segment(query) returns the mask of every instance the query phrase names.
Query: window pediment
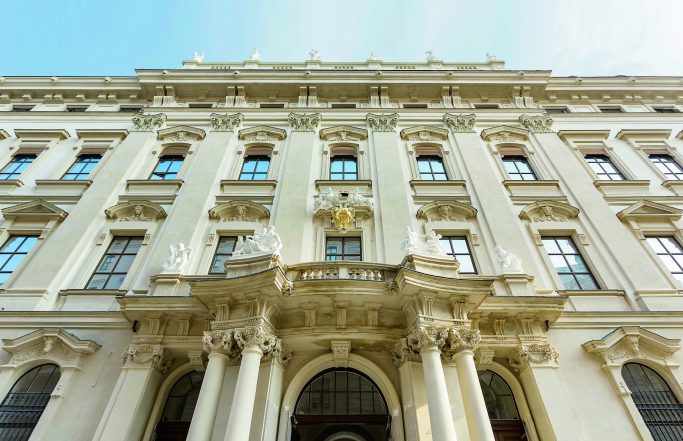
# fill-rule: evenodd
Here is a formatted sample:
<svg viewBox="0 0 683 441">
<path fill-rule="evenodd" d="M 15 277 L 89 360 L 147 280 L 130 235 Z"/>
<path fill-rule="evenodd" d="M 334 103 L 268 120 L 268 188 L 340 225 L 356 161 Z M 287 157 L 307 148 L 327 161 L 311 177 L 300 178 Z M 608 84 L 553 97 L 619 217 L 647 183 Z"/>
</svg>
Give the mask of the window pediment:
<svg viewBox="0 0 683 441">
<path fill-rule="evenodd" d="M 601 339 L 588 341 L 582 345 L 587 351 L 596 355 L 607 365 L 620 365 L 627 360 L 635 358 L 643 358 L 669 365 L 675 364 L 667 359 L 680 349 L 680 339 L 670 339 L 638 326 L 622 326 L 611 332 Z"/>
<path fill-rule="evenodd" d="M 533 203 L 523 208 L 519 216 L 522 220 L 526 220 L 530 222 L 563 222 L 577 217 L 579 213 L 579 209 L 568 204 L 552 200 L 546 200 Z"/>
<path fill-rule="evenodd" d="M 116 221 L 152 221 L 165 218 L 167 214 L 161 205 L 148 201 L 138 201 L 132 200 L 115 205 L 105 210 L 105 214 L 108 219 Z"/>
<path fill-rule="evenodd" d="M 201 129 L 184 125 L 158 130 L 157 134 L 160 141 L 165 141 L 190 142 L 202 140 L 205 138 L 205 131 Z"/>
<path fill-rule="evenodd" d="M 417 217 L 426 219 L 428 222 L 435 221 L 457 221 L 461 222 L 477 216 L 477 209 L 470 205 L 455 201 L 434 201 L 420 208 L 417 212 Z"/>
<path fill-rule="evenodd" d="M 679 209 L 662 204 L 646 200 L 643 200 L 623 210 L 617 214 L 618 218 L 623 221 L 624 220 L 640 222 L 647 221 L 676 221 L 680 219 L 683 213 L 683 211 Z"/>
<path fill-rule="evenodd" d="M 228 222 L 257 222 L 269 219 L 270 213 L 268 209 L 262 205 L 249 201 L 231 201 L 216 206 L 209 210 L 209 217 L 214 220 Z"/>
<path fill-rule="evenodd" d="M 82 357 L 93 353 L 99 349 L 100 345 L 90 340 L 82 340 L 62 329 L 40 329 L 15 339 L 2 339 L 4 349 L 13 355 L 7 366 L 15 367 L 37 359 L 49 359 L 57 362 L 62 366 L 80 366 Z"/>
<path fill-rule="evenodd" d="M 327 141 L 358 141 L 367 139 L 367 130 L 351 126 L 340 125 L 338 126 L 330 127 L 320 130 L 320 139 Z"/>
<path fill-rule="evenodd" d="M 404 129 L 400 133 L 401 139 L 411 141 L 443 141 L 448 139 L 448 130 L 440 127 L 430 126 L 416 126 Z"/>
<path fill-rule="evenodd" d="M 238 136 L 240 140 L 263 142 L 269 142 L 280 141 L 286 138 L 286 131 L 279 128 L 268 126 L 256 126 L 254 127 L 246 128 L 239 131 Z"/>
<path fill-rule="evenodd" d="M 529 132 L 525 129 L 507 126 L 499 126 L 481 131 L 481 136 L 484 140 L 499 143 L 513 143 L 522 144 L 528 140 Z"/>
<path fill-rule="evenodd" d="M 10 220 L 43 220 L 45 221 L 52 220 L 60 222 L 67 217 L 68 213 L 60 208 L 42 199 L 36 200 L 16 205 L 2 209 L 3 218 Z"/>
</svg>

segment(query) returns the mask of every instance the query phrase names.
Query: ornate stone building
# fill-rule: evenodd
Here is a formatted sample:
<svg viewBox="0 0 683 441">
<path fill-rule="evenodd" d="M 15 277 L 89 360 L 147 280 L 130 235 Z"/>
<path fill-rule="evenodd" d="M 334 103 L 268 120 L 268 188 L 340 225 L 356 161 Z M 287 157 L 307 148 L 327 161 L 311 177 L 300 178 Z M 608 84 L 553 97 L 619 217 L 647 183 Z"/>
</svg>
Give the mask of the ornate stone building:
<svg viewBox="0 0 683 441">
<path fill-rule="evenodd" d="M 265 63 L 255 54 L 243 63 L 208 63 L 200 57 L 183 63 L 182 69 L 140 70 L 132 77 L 0 77 L 0 335 L 0 440 L 103 441 L 175 440 L 226 441 L 683 440 L 681 341 L 683 334 L 683 223 L 683 80 L 677 77 L 553 77 L 550 71 L 512 71 L 491 57 L 484 63 L 446 63 L 431 56 L 423 63 L 389 63 L 373 58 L 361 63 L 323 63 L 315 53 L 303 63 Z"/>
</svg>

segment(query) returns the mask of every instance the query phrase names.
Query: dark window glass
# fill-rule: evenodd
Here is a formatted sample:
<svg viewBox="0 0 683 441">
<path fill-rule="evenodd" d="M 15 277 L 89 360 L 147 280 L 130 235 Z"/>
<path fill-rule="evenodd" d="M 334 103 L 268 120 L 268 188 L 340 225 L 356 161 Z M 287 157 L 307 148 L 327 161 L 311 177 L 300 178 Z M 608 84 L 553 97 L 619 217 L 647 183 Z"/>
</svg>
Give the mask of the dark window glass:
<svg viewBox="0 0 683 441">
<path fill-rule="evenodd" d="M 624 180 L 624 177 L 618 169 L 614 165 L 607 155 L 597 154 L 587 154 L 585 158 L 590 167 L 597 176 L 599 180 Z"/>
<path fill-rule="evenodd" d="M 665 380 L 656 372 L 647 366 L 637 363 L 625 363 L 622 368 L 622 376 L 631 392 L 631 397 L 655 441 L 678 441 L 683 440 L 683 407 Z"/>
<path fill-rule="evenodd" d="M 683 180 L 683 169 L 670 155 L 666 154 L 650 154 L 649 157 L 652 163 L 656 166 L 659 171 L 665 175 L 668 180 Z"/>
<path fill-rule="evenodd" d="M 283 108 L 285 107 L 284 103 L 261 103 L 260 106 L 260 108 Z"/>
<path fill-rule="evenodd" d="M 15 236 L 10 236 L 8 240 L 4 243 L 0 249 L 0 284 L 3 284 L 17 267 L 36 243 L 38 236 L 27 236 L 17 235 Z"/>
<path fill-rule="evenodd" d="M 251 155 L 245 157 L 241 172 L 238 180 L 266 180 L 270 161 L 270 157 L 262 155 Z"/>
<path fill-rule="evenodd" d="M 176 179 L 184 161 L 184 157 L 179 155 L 167 155 L 161 157 L 150 177 L 151 180 L 172 180 Z"/>
<path fill-rule="evenodd" d="M 549 114 L 562 114 L 569 113 L 568 109 L 565 107 L 548 107 L 544 108 L 545 112 Z"/>
<path fill-rule="evenodd" d="M 221 236 L 218 244 L 210 270 L 210 274 L 224 274 L 224 262 L 231 257 L 236 245 L 237 237 L 233 236 Z"/>
<path fill-rule="evenodd" d="M 65 180 L 86 180 L 101 158 L 101 155 L 97 154 L 85 154 L 79 156 L 76 161 L 65 174 L 62 179 Z"/>
<path fill-rule="evenodd" d="M 508 174 L 511 180 L 525 180 L 530 181 L 537 180 L 537 177 L 529 164 L 527 159 L 525 156 L 517 155 L 508 155 L 503 157 L 503 163 Z"/>
<path fill-rule="evenodd" d="M 454 257 L 460 264 L 460 273 L 465 274 L 476 274 L 476 270 L 467 239 L 463 236 L 443 236 L 440 241 L 443 248 L 449 256 Z"/>
<path fill-rule="evenodd" d="M 623 113 L 623 110 L 619 107 L 600 107 L 599 110 L 603 113 Z"/>
<path fill-rule="evenodd" d="M 573 241 L 570 237 L 543 237 L 542 241 L 551 261 L 563 284 L 565 289 L 570 290 L 591 290 L 600 289 L 590 270 Z"/>
<path fill-rule="evenodd" d="M 660 113 L 677 113 L 681 112 L 677 109 L 672 107 L 661 107 L 657 108 L 653 108 L 655 112 Z"/>
<path fill-rule="evenodd" d="M 0 405 L 0 440 L 23 441 L 28 441 L 50 399 L 52 393 L 60 377 L 60 371 L 57 365 L 51 364 L 46 364 L 31 369 L 17 381 Z"/>
<path fill-rule="evenodd" d="M 88 106 L 67 106 L 67 112 L 85 112 Z"/>
<path fill-rule="evenodd" d="M 168 396 L 161 420 L 161 422 L 190 422 L 199 396 L 204 374 L 200 372 L 192 372 L 183 376 L 175 383 Z"/>
<path fill-rule="evenodd" d="M 444 166 L 442 158 L 440 156 L 432 155 L 424 155 L 418 156 L 417 161 L 418 169 L 421 180 L 447 180 L 448 178 Z"/>
<path fill-rule="evenodd" d="M 12 159 L 0 172 L 0 180 L 13 180 L 18 178 L 28 167 L 37 157 L 35 154 L 16 154 Z"/>
<path fill-rule="evenodd" d="M 189 108 L 202 108 L 204 109 L 213 107 L 213 103 L 190 103 L 189 106 Z"/>
<path fill-rule="evenodd" d="M 659 257 L 662 262 L 672 274 L 674 278 L 683 283 L 683 250 L 678 242 L 672 236 L 662 236 L 658 237 L 648 237 L 647 240 L 648 243 Z"/>
<path fill-rule="evenodd" d="M 97 267 L 85 289 L 119 289 L 127 274 L 142 244 L 143 238 L 136 236 L 116 236 L 113 240 Z"/>
<path fill-rule="evenodd" d="M 489 370 L 479 372 L 479 379 L 490 420 L 519 420 L 519 415 L 513 394 L 509 386 L 501 376 Z"/>
<path fill-rule="evenodd" d="M 361 238 L 357 237 L 331 237 L 326 239 L 326 253 L 325 260 L 328 261 L 346 260 L 353 261 L 358 261 L 362 260 L 361 243 Z"/>
<path fill-rule="evenodd" d="M 32 110 L 33 108 L 33 106 L 19 106 L 15 105 L 14 107 L 13 105 L 12 111 L 17 112 L 28 112 Z"/>
<path fill-rule="evenodd" d="M 410 109 L 424 109 L 428 108 L 428 105 L 425 103 L 405 103 L 407 104 L 403 104 L 403 108 Z"/>
<path fill-rule="evenodd" d="M 356 157 L 348 155 L 336 155 L 331 158 L 330 167 L 330 180 L 357 180 L 358 178 Z"/>
<path fill-rule="evenodd" d="M 331 108 L 355 108 L 358 106 L 354 103 L 332 103 L 331 106 Z"/>
<path fill-rule="evenodd" d="M 474 104 L 474 108 L 477 109 L 498 109 L 500 105 L 496 104 Z"/>
<path fill-rule="evenodd" d="M 141 111 L 143 107 L 139 106 L 123 106 L 121 107 L 120 108 L 120 112 L 127 113 L 137 113 Z"/>
</svg>

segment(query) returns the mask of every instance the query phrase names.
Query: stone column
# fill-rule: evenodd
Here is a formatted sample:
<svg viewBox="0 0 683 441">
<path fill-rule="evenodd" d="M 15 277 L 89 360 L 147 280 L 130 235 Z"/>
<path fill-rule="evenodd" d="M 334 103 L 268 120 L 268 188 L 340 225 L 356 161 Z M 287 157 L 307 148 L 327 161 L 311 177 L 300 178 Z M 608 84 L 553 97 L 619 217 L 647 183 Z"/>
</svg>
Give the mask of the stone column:
<svg viewBox="0 0 683 441">
<path fill-rule="evenodd" d="M 284 261 L 293 263 L 313 260 L 314 251 L 313 240 L 313 220 L 315 179 L 312 172 L 317 169 L 314 159 L 320 156 L 314 149 L 316 142 L 315 132 L 320 122 L 322 116 L 318 113 L 310 114 L 302 114 L 290 113 L 289 118 L 291 131 L 280 175 L 281 181 L 278 185 L 278 195 L 291 195 L 296 194 L 297 198 L 287 198 L 287 204 L 278 203 L 282 196 L 278 196 L 277 208 L 274 212 L 275 216 L 274 225 L 296 225 L 296 228 L 280 229 L 280 235 L 284 246 L 282 252 Z"/>
<path fill-rule="evenodd" d="M 241 362 L 233 401 L 225 435 L 225 441 L 248 441 L 249 437 L 256 394 L 261 360 L 265 354 L 269 357 L 281 357 L 283 352 L 281 342 L 267 326 L 263 324 L 233 330 L 233 337 L 237 346 L 241 349 Z"/>
<path fill-rule="evenodd" d="M 405 254 L 400 248 L 401 239 L 404 235 L 404 228 L 408 226 L 415 227 L 415 216 L 412 210 L 413 205 L 409 182 L 411 178 L 403 158 L 404 154 L 400 139 L 395 132 L 399 118 L 397 114 L 368 114 L 366 118 L 369 126 L 372 130 L 372 145 L 370 150 L 373 165 L 376 169 L 376 174 L 373 180 L 373 193 L 375 197 L 376 208 L 375 213 L 375 226 L 378 260 L 398 264 L 403 258 Z"/>
<path fill-rule="evenodd" d="M 233 345 L 232 333 L 228 331 L 215 331 L 211 332 L 205 332 L 203 340 L 204 350 L 209 353 L 207 366 L 187 437 L 187 441 L 209 441 L 212 435 L 227 365 L 230 359 L 228 354 Z"/>
<path fill-rule="evenodd" d="M 165 369 L 164 356 L 164 350 L 162 346 L 157 344 L 130 344 L 124 355 L 124 366 L 96 431 L 93 441 L 124 441 L 141 439 L 148 421 L 153 403 L 156 398 L 161 376 L 161 371 Z"/>
<path fill-rule="evenodd" d="M 405 435 L 405 440 L 424 440 L 431 439 L 431 430 L 429 418 L 429 411 L 425 392 L 424 375 L 419 355 L 408 346 L 407 339 L 403 337 L 395 346 L 392 354 L 394 363 L 399 370 L 401 390 L 401 401 L 403 410 Z"/>
</svg>

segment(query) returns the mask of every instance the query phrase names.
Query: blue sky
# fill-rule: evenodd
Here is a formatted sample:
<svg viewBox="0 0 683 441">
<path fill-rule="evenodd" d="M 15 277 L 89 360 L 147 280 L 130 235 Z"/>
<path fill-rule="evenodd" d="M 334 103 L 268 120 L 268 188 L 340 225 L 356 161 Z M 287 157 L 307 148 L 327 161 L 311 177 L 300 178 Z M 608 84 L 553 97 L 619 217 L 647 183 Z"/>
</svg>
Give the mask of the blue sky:
<svg viewBox="0 0 683 441">
<path fill-rule="evenodd" d="M 510 69 L 552 69 L 555 75 L 683 75 L 683 47 L 679 21 L 683 15 L 683 1 L 679 0 L 450 0 L 264 0 L 260 1 L 196 0 L 70 0 L 1 0 L 3 18 L 0 75 L 133 75 L 136 68 L 178 68 L 183 59 L 190 59 L 194 51 L 205 52 L 207 61 L 245 60 L 253 47 L 259 48 L 263 61 L 296 61 L 306 59 L 309 49 L 318 49 L 323 60 L 336 61 L 366 60 L 371 51 L 385 61 L 423 61 L 425 50 L 432 49 L 438 58 L 449 61 L 483 61 L 487 52 L 505 60 Z"/>
</svg>

